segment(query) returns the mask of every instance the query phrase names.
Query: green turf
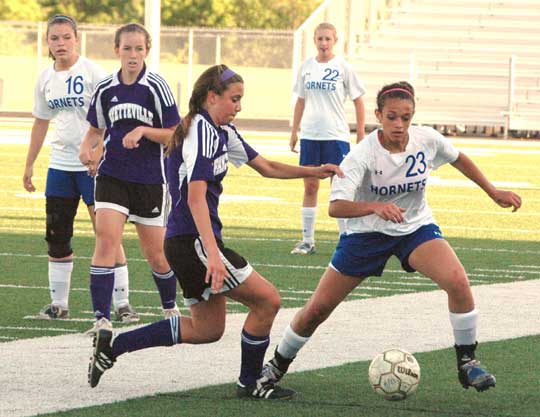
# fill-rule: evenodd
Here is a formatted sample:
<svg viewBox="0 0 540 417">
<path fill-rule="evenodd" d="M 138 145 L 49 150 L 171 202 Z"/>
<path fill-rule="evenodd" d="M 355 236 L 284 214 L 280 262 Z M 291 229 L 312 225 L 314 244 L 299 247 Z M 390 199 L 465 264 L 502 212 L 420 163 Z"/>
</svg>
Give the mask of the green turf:
<svg viewBox="0 0 540 417">
<path fill-rule="evenodd" d="M 493 181 L 527 182 L 529 187 L 517 190 L 523 197 L 523 207 L 517 214 L 497 207 L 479 188 L 453 185 L 428 187 L 428 199 L 442 230 L 467 269 L 472 285 L 478 285 L 540 278 L 539 244 L 540 238 L 540 170 L 536 167 L 540 143 L 492 142 L 459 142 L 458 146 L 470 155 Z M 2 298 L 9 301 L 3 305 L 4 314 L 0 315 L 0 342 L 21 338 L 35 337 L 85 330 L 91 323 L 91 307 L 88 289 L 88 271 L 93 248 L 93 235 L 90 221 L 82 203 L 76 221 L 73 245 L 77 257 L 73 274 L 70 301 L 71 316 L 74 321 L 44 322 L 32 317 L 48 302 L 46 244 L 44 240 L 44 198 L 28 198 L 21 181 L 27 145 L 0 145 L 1 187 L 0 237 L 3 243 L 0 255 L 0 266 L 4 273 L 0 288 Z M 281 181 L 262 178 L 249 168 L 231 169 L 225 183 L 225 195 L 233 198 L 224 198 L 220 207 L 226 244 L 245 256 L 261 273 L 279 288 L 285 307 L 300 307 L 308 299 L 334 250 L 337 236 L 335 220 L 328 217 L 323 202 L 328 198 L 329 188 L 328 181 L 321 183 L 320 198 L 321 202 L 317 220 L 317 254 L 307 257 L 292 256 L 288 253 L 300 236 L 299 202 L 302 197 L 302 180 Z M 142 258 L 133 226 L 127 224 L 124 241 L 129 263 L 132 302 L 142 315 L 142 322 L 151 322 L 160 317 L 159 300 L 147 264 Z M 401 271 L 397 259 L 391 259 L 383 277 L 371 278 L 351 295 L 350 299 L 386 296 L 411 292 L 437 290 L 433 283 L 417 274 L 407 274 Z M 43 192 L 45 179 L 48 150 L 45 146 L 36 164 L 34 181 L 39 193 Z M 432 174 L 443 180 L 465 180 L 454 168 L 446 166 Z M 280 137 L 268 136 L 262 139 L 281 148 L 286 146 L 286 134 Z M 235 303 L 229 303 L 229 312 L 243 312 L 246 308 Z M 297 156 L 287 154 L 278 156 L 284 162 L 295 163 Z M 512 167 L 511 175 L 499 167 Z"/>
<path fill-rule="evenodd" d="M 367 379 L 368 362 L 359 362 L 307 372 L 292 373 L 283 380 L 283 385 L 295 389 L 299 394 L 291 401 L 275 402 L 235 399 L 233 383 L 183 392 L 162 394 L 139 399 L 53 414 L 59 417 L 117 416 L 143 417 L 187 416 L 194 417 L 221 416 L 294 417 L 298 416 L 383 417 L 537 417 L 540 393 L 537 388 L 540 369 L 537 346 L 540 342 L 540 335 L 509 340 L 482 344 L 478 353 L 498 379 L 496 388 L 480 393 L 470 389 L 465 391 L 458 382 L 455 369 L 455 352 L 451 349 L 414 354 L 421 366 L 421 380 L 417 393 L 404 401 L 390 402 L 373 392 Z"/>
<path fill-rule="evenodd" d="M 540 341 L 538 336 L 481 344 L 481 358 L 499 377 L 497 389 L 481 394 L 462 390 L 457 383 L 453 366 L 453 351 L 445 351 L 415 354 L 422 367 L 423 377 L 418 395 L 404 402 L 388 403 L 372 392 L 367 382 L 367 363 L 361 363 L 291 375 L 286 382 L 301 393 L 296 400 L 283 404 L 239 401 L 233 398 L 232 385 L 205 388 L 200 390 L 159 395 L 105 406 L 73 411 L 64 415 L 89 416 L 113 415 L 118 416 L 223 416 L 244 415 L 271 416 L 538 416 L 538 356 L 532 348 Z M 447 166 L 433 173 L 444 185 L 428 186 L 428 199 L 440 226 L 465 266 L 473 286 L 540 278 L 540 170 L 538 166 L 539 143 L 497 142 L 459 142 L 459 148 L 468 153 L 492 181 L 528 183 L 516 190 L 523 198 L 523 208 L 515 214 L 499 208 L 478 188 L 448 181 L 465 180 L 458 172 Z M 3 246 L 0 252 L 2 314 L 0 318 L 0 343 L 12 340 L 81 332 L 90 327 L 92 318 L 88 284 L 88 272 L 93 246 L 93 233 L 87 214 L 82 206 L 76 221 L 73 245 L 77 257 L 73 274 L 70 304 L 72 321 L 43 321 L 35 319 L 35 314 L 48 302 L 46 246 L 44 239 L 44 198 L 28 198 L 21 181 L 27 145 L 0 145 L 0 197 L 0 238 Z M 221 206 L 226 244 L 243 255 L 280 290 L 284 307 L 302 306 L 315 287 L 334 250 L 337 230 L 335 220 L 328 217 L 325 202 L 329 192 L 328 181 L 321 183 L 319 212 L 317 219 L 317 253 L 308 257 L 293 256 L 288 253 L 300 236 L 299 212 L 303 186 L 300 180 L 280 181 L 260 178 L 254 171 L 244 167 L 240 169 L 231 168 L 225 184 L 225 195 L 244 199 L 223 199 Z M 127 225 L 124 240 L 130 270 L 131 302 L 141 314 L 143 324 L 161 318 L 158 297 L 146 263 L 142 258 L 133 226 Z M 396 260 L 392 258 L 383 277 L 371 278 L 348 298 L 357 299 L 436 290 L 432 283 L 418 274 L 407 274 L 401 271 Z M 40 193 L 44 188 L 48 149 L 44 148 L 35 167 L 35 183 Z M 286 154 L 273 158 L 295 164 L 297 156 Z M 235 303 L 228 303 L 228 312 L 244 312 L 244 308 Z M 287 149 L 287 137 L 275 137 L 275 145 Z"/>
</svg>

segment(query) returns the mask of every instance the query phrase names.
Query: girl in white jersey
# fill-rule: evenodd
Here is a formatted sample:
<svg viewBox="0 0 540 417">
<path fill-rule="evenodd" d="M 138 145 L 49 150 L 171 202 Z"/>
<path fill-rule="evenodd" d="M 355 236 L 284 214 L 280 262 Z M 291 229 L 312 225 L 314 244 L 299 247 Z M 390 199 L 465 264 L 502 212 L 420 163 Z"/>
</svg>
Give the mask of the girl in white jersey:
<svg viewBox="0 0 540 417">
<path fill-rule="evenodd" d="M 298 139 L 298 131 L 300 127 L 300 166 L 317 166 L 327 163 L 339 164 L 350 149 L 349 139 L 350 133 L 349 126 L 345 115 L 344 104 L 348 96 L 352 99 L 355 108 L 358 143 L 364 136 L 365 122 L 364 107 L 362 96 L 365 92 L 364 87 L 351 66 L 343 58 L 334 55 L 333 48 L 338 39 L 335 27 L 329 23 L 321 23 L 315 28 L 314 41 L 318 51 L 317 56 L 306 60 L 300 68 L 293 90 L 298 97 L 295 105 L 290 143 L 290 148 L 294 153 Z M 301 214 L 303 231 L 303 238 L 290 253 L 294 254 L 309 254 L 315 251 L 314 231 L 317 206 L 317 197 L 320 181 L 316 178 L 304 178 L 304 194 Z M 343 231 L 343 221 L 338 221 L 341 234 Z"/>
<path fill-rule="evenodd" d="M 51 302 L 40 311 L 39 316 L 46 319 L 68 318 L 69 314 L 69 305 L 68 301 L 73 265 L 73 252 L 71 246 L 74 219 L 81 196 L 87 206 L 93 226 L 95 227 L 94 204 L 94 181 L 78 158 L 80 144 L 88 128 L 86 115 L 91 97 L 96 85 L 106 74 L 98 65 L 78 54 L 76 50 L 77 38 L 77 26 L 75 20 L 66 15 L 55 15 L 48 22 L 46 34 L 50 57 L 54 60 L 53 64 L 41 73 L 35 88 L 34 121 L 23 179 L 24 189 L 33 193 L 36 189 L 32 181 L 34 164 L 42 147 L 51 120 L 55 119 L 55 135 L 51 143 L 51 151 L 45 192 L 46 200 L 46 238 L 49 258 L 48 271 Z M 128 271 L 123 248 L 119 247 L 115 259 L 115 293 L 114 302 L 118 320 L 129 322 L 138 322 L 138 315 L 129 304 L 128 293 Z M 97 148 L 94 152 L 98 158 L 101 153 Z"/>
<path fill-rule="evenodd" d="M 276 382 L 283 376 L 292 360 L 318 327 L 356 286 L 369 276 L 381 276 L 387 261 L 393 254 L 400 259 L 403 269 L 409 272 L 418 271 L 430 278 L 447 292 L 450 321 L 454 333 L 459 379 L 464 388 L 474 387 L 479 392 L 495 386 L 495 378 L 475 359 L 477 319 L 478 315 L 466 273 L 461 263 L 435 223 L 425 197 L 426 180 L 431 170 L 448 162 L 482 188 L 501 207 L 517 209 L 521 206 L 521 198 L 514 192 L 496 189 L 468 157 L 454 148 L 443 136 L 431 128 L 410 126 L 415 109 L 414 90 L 406 81 L 385 86 L 378 94 L 376 115 L 383 128 L 373 132 L 349 153 L 341 165 L 346 177 L 335 179 L 332 185 L 329 213 L 332 217 L 346 218 L 346 230 L 341 236 L 333 257 L 314 294 L 304 307 L 293 318 L 276 350 L 274 358 L 264 367 L 265 378 Z"/>
</svg>

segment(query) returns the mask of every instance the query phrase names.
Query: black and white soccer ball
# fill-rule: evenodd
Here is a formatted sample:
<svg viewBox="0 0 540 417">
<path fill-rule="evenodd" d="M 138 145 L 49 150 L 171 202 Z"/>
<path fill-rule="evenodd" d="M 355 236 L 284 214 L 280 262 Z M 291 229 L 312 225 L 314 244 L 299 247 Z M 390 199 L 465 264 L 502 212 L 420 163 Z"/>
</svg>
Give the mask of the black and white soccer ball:
<svg viewBox="0 0 540 417">
<path fill-rule="evenodd" d="M 418 387 L 420 380 L 420 367 L 416 359 L 411 353 L 399 348 L 392 348 L 379 353 L 372 361 L 369 368 L 369 380 L 374 390 L 386 399 L 395 401 L 402 400 L 414 394 Z"/>
</svg>

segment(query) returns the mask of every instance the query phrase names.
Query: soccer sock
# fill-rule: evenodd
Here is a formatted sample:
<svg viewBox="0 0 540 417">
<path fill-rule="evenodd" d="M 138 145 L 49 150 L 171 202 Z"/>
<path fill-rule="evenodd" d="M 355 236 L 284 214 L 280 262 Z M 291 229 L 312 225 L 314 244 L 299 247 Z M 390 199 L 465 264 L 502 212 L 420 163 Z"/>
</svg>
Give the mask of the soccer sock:
<svg viewBox="0 0 540 417">
<path fill-rule="evenodd" d="M 306 344 L 310 337 L 305 337 L 301 336 L 294 332 L 290 324 L 289 324 L 285 330 L 284 334 L 276 350 L 283 358 L 288 359 L 294 359 L 300 349 Z"/>
<path fill-rule="evenodd" d="M 176 277 L 173 271 L 171 270 L 164 274 L 152 271 L 152 275 L 153 277 L 159 292 L 163 309 L 170 309 L 175 307 L 176 301 Z"/>
<path fill-rule="evenodd" d="M 243 328 L 241 335 L 241 368 L 239 381 L 243 386 L 255 384 L 261 373 L 265 354 L 270 342 L 269 335 L 263 336 L 255 336 L 248 333 Z"/>
<path fill-rule="evenodd" d="M 123 307 L 129 304 L 129 276 L 127 264 L 117 264 L 114 268 L 114 283 L 113 300 L 113 304 L 116 309 Z"/>
<path fill-rule="evenodd" d="M 116 358 L 123 353 L 135 351 L 152 347 L 163 346 L 170 346 L 181 343 L 181 327 L 180 329 L 181 319 L 179 316 L 174 316 L 168 319 L 159 321 L 146 326 L 141 327 L 131 331 L 121 333 L 114 339 L 112 347 L 113 358 Z"/>
<path fill-rule="evenodd" d="M 317 207 L 302 207 L 301 214 L 302 219 L 303 235 L 303 241 L 307 243 L 314 244 L 315 220 L 317 211 Z"/>
<path fill-rule="evenodd" d="M 104 317 L 110 320 L 110 310 L 114 285 L 114 267 L 101 267 L 92 265 L 90 268 L 90 289 L 95 319 L 98 320 Z"/>
<path fill-rule="evenodd" d="M 70 286 L 72 270 L 73 270 L 73 260 L 68 261 L 49 261 L 48 266 L 48 274 L 50 294 L 52 303 L 53 304 L 67 310 L 69 303 L 68 304 Z"/>
<path fill-rule="evenodd" d="M 449 313 L 451 323 L 453 330 L 456 345 L 473 345 L 476 341 L 476 336 L 478 317 L 478 309 L 473 309 L 472 311 L 465 313 Z"/>
</svg>

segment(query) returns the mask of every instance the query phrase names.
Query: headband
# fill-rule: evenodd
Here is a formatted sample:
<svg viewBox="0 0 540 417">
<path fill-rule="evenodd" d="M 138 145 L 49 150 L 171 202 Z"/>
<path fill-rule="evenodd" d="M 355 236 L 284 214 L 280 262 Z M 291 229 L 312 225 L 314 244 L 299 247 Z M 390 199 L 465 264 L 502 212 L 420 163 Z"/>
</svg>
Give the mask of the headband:
<svg viewBox="0 0 540 417">
<path fill-rule="evenodd" d="M 413 97 L 413 95 L 409 90 L 402 88 L 391 88 L 391 89 L 384 91 L 381 95 L 381 97 L 392 92 L 401 92 L 405 93 L 410 96 Z"/>
<path fill-rule="evenodd" d="M 223 71 L 223 72 L 220 76 L 220 80 L 222 83 L 236 75 L 236 73 L 230 69 L 228 68 Z"/>
<path fill-rule="evenodd" d="M 59 14 L 51 17 L 48 22 L 49 22 L 49 24 L 54 22 L 64 20 L 68 21 L 73 24 L 75 24 L 75 23 L 74 19 L 68 16 Z"/>
</svg>

